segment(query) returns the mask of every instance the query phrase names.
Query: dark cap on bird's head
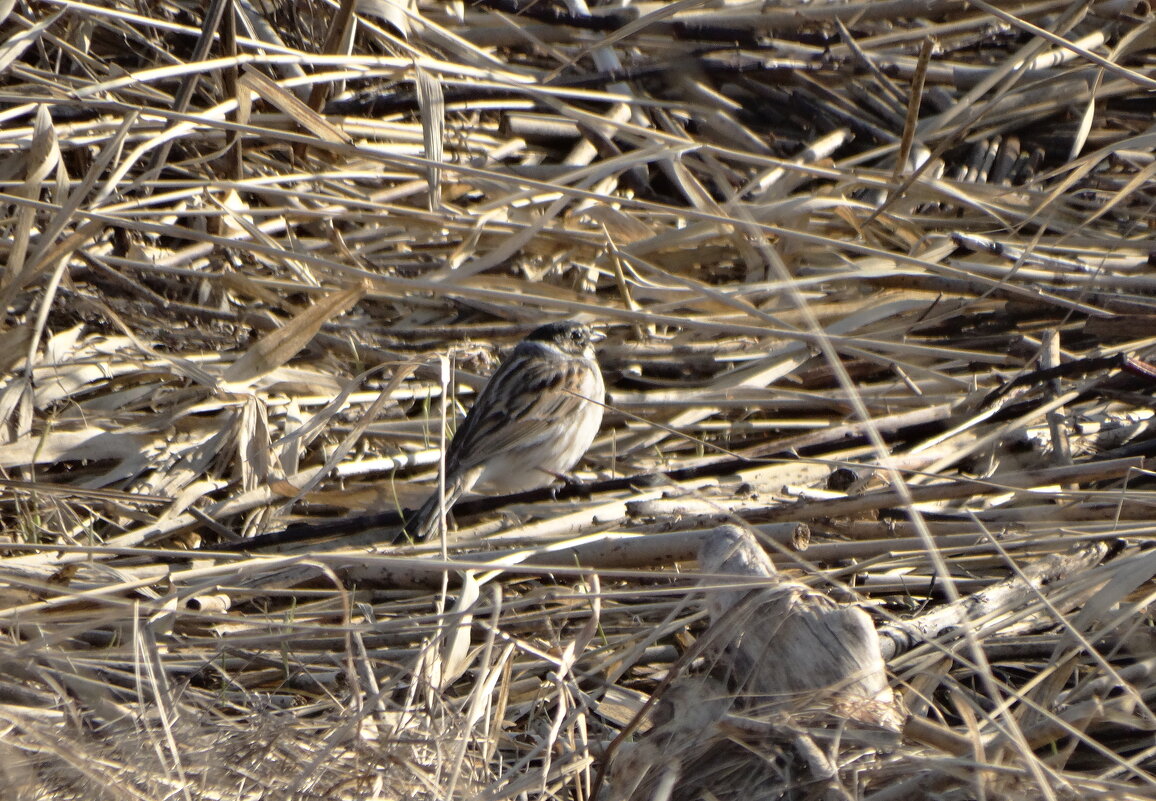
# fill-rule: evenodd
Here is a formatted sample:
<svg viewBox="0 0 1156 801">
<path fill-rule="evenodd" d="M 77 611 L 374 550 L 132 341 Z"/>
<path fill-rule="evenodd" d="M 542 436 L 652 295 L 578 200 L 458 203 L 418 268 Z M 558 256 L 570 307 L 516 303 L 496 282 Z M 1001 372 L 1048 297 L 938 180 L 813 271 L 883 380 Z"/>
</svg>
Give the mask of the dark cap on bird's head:
<svg viewBox="0 0 1156 801">
<path fill-rule="evenodd" d="M 586 325 L 573 321 L 562 321 L 545 324 L 535 329 L 526 338 L 527 342 L 540 342 L 553 345 L 567 353 L 582 354 L 592 343 L 602 340 L 603 336 L 594 332 Z"/>
</svg>

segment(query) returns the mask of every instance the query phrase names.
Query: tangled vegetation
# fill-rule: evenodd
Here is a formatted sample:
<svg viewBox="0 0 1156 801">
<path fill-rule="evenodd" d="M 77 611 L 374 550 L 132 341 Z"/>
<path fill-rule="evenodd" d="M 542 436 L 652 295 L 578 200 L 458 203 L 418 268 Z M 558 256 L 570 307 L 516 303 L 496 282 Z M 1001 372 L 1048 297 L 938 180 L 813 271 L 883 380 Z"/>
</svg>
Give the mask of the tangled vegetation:
<svg viewBox="0 0 1156 801">
<path fill-rule="evenodd" d="M 0 796 L 17 799 L 627 798 L 609 763 L 670 769 L 635 798 L 1151 798 L 1156 791 L 1153 488 L 1156 255 L 1156 16 L 1144 0 L 643 3 L 239 0 L 10 0 L 0 3 L 0 250 L 0 536 Z M 695 645 L 711 632 L 706 602 L 729 585 L 697 568 L 696 545 L 720 524 L 738 522 L 758 533 L 781 573 L 898 631 L 954 608 L 966 613 L 889 655 L 889 680 L 908 722 L 888 739 L 782 707 L 689 727 L 660 747 L 645 734 L 672 675 L 706 678 L 721 657 Z M 598 324 L 608 397 L 603 429 L 569 485 L 524 496 L 466 501 L 445 544 L 392 544 L 391 522 L 435 487 L 442 441 L 504 351 L 541 321 L 567 318 Z M 808 730 L 830 766 L 827 784 L 811 786 L 771 732 Z"/>
</svg>

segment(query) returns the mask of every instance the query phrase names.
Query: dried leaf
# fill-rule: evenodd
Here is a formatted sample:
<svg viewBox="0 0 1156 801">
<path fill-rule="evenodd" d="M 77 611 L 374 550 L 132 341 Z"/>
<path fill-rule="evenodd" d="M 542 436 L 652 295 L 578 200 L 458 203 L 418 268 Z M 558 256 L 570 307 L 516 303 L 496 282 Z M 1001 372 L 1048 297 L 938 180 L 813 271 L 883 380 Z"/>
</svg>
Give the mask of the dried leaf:
<svg viewBox="0 0 1156 801">
<path fill-rule="evenodd" d="M 282 326 L 268 334 L 254 345 L 225 371 L 223 381 L 237 391 L 257 378 L 279 367 L 305 348 L 325 323 L 342 314 L 358 302 L 365 295 L 366 287 L 360 284 L 348 289 L 332 292 L 318 300 Z"/>
<path fill-rule="evenodd" d="M 238 463 L 241 471 L 242 485 L 245 490 L 252 490 L 261 485 L 268 483 L 271 463 L 271 441 L 267 413 L 264 403 L 254 396 L 248 395 L 243 403 L 237 430 Z"/>
<path fill-rule="evenodd" d="M 24 161 L 25 179 L 17 191 L 19 196 L 28 199 L 39 199 L 44 181 L 60 161 L 60 152 L 52 119 L 47 105 L 39 104 L 36 111 L 31 146 L 27 151 Z M 32 205 L 21 204 L 17 209 L 17 222 L 5 272 L 0 277 L 0 289 L 10 288 L 17 283 L 25 266 L 25 259 L 28 252 L 36 211 Z"/>
<path fill-rule="evenodd" d="M 439 655 L 437 687 L 446 688 L 464 673 L 473 661 L 470 657 L 470 649 L 472 633 L 473 611 L 480 599 L 480 585 L 473 571 L 466 571 L 463 575 L 456 602 L 447 616 L 448 627 L 442 632 L 442 647 Z"/>
<path fill-rule="evenodd" d="M 362 15 L 370 17 L 377 17 L 392 26 L 403 39 L 409 39 L 411 25 L 409 17 L 412 12 L 412 0 L 357 0 L 357 12 Z"/>
<path fill-rule="evenodd" d="M 0 72 L 6 71 L 16 60 L 20 58 L 28 47 L 38 41 L 46 30 L 52 27 L 65 12 L 63 9 L 41 20 L 28 29 L 21 30 L 10 37 L 0 46 Z M 0 23 L 5 22 L 13 7 L 16 0 L 0 0 Z"/>
<path fill-rule="evenodd" d="M 444 160 L 443 141 L 445 122 L 445 107 L 444 96 L 440 82 L 437 76 L 423 69 L 419 66 L 415 66 L 415 81 L 421 117 L 425 156 L 432 163 L 426 167 L 429 190 L 429 209 L 435 212 L 441 205 L 441 170 L 439 165 Z"/>
<path fill-rule="evenodd" d="M 323 141 L 334 143 L 347 144 L 353 140 L 346 133 L 323 117 L 294 95 L 286 91 L 254 67 L 247 65 L 245 71 L 238 81 L 239 84 L 249 89 Z"/>
<path fill-rule="evenodd" d="M 140 457 L 148 448 L 153 439 L 151 433 L 135 430 L 109 431 L 95 427 L 72 431 L 49 432 L 42 435 L 26 435 L 0 446 L 0 466 L 10 468 L 57 462 L 91 461 Z"/>
</svg>

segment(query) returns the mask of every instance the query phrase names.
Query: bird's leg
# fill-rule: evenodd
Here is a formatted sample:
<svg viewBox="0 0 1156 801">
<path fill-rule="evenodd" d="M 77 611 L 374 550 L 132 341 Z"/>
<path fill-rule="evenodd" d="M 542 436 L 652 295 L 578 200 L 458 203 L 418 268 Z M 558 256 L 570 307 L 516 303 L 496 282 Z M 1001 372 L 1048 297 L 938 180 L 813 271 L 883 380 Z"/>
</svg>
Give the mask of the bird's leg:
<svg viewBox="0 0 1156 801">
<path fill-rule="evenodd" d="M 565 497 L 580 497 L 588 499 L 591 495 L 588 483 L 572 474 L 566 473 L 561 473 L 550 471 L 552 476 L 562 482 L 562 487 L 555 484 L 551 485 L 552 500 L 558 500 L 561 493 L 565 493 Z"/>
</svg>

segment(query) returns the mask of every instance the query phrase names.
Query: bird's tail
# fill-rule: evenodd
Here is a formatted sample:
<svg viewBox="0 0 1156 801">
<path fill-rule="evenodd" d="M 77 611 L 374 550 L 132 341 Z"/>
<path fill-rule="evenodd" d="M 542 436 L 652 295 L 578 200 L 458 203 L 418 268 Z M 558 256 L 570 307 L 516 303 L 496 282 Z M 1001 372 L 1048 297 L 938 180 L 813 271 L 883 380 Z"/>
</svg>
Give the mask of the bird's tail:
<svg viewBox="0 0 1156 801">
<path fill-rule="evenodd" d="M 440 523 L 439 504 L 439 492 L 435 490 L 419 509 L 407 518 L 398 539 L 407 538 L 414 542 L 424 541 L 437 533 Z M 471 472 L 446 481 L 444 507 L 447 513 L 462 495 L 468 491 L 479 477 Z"/>
</svg>

